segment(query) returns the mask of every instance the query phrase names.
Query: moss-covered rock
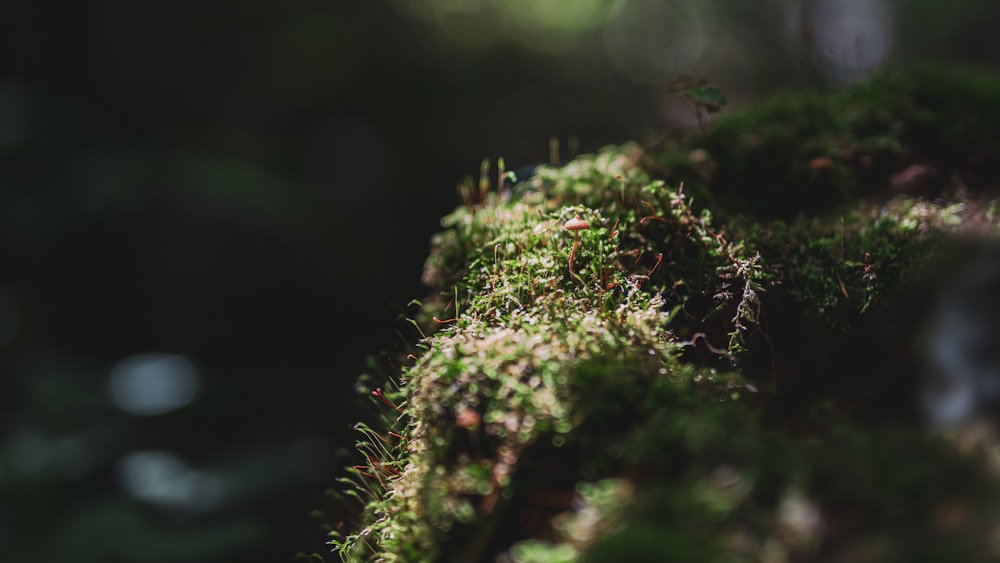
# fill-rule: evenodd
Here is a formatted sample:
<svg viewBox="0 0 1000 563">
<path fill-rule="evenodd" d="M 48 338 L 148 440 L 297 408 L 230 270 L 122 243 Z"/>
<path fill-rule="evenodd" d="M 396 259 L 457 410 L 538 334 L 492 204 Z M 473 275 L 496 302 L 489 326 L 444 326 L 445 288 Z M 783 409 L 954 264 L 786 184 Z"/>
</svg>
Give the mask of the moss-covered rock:
<svg viewBox="0 0 1000 563">
<path fill-rule="evenodd" d="M 921 425 L 910 413 L 913 358 L 920 308 L 937 278 L 928 274 L 937 254 L 949 254 L 960 243 L 990 240 L 997 231 L 990 159 L 1000 154 L 1000 79 L 967 69 L 897 68 L 846 91 L 788 93 L 716 120 L 705 129 L 655 148 L 626 144 L 579 156 L 561 168 L 540 167 L 533 178 L 510 189 L 483 192 L 444 218 L 423 272 L 431 294 L 418 303 L 411 322 L 422 334 L 397 374 L 367 380 L 381 420 L 358 426 L 360 456 L 341 492 L 362 502 L 359 519 L 330 542 L 346 561 L 371 561 L 973 561 L 1000 558 L 998 487 L 987 450 L 962 447 Z M 936 183 L 912 186 L 913 165 L 932 170 Z"/>
</svg>

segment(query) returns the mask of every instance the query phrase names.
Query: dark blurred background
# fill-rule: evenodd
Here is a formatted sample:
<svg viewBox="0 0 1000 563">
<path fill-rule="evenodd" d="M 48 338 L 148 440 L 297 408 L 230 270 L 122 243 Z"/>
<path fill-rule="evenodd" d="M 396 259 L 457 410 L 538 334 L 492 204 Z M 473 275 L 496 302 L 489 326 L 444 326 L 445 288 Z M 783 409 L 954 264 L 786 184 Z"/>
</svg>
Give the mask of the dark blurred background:
<svg viewBox="0 0 1000 563">
<path fill-rule="evenodd" d="M 425 294 L 419 280 L 430 237 L 459 200 L 454 186 L 465 176 L 478 177 L 481 160 L 504 158 L 508 169 L 549 160 L 549 139 L 559 138 L 562 158 L 626 140 L 645 141 L 696 125 L 692 108 L 666 88 L 678 76 L 688 73 L 719 85 L 730 100 L 725 112 L 777 88 L 846 84 L 893 60 L 939 56 L 997 64 L 1000 5 L 990 0 L 928 1 L 850 0 L 574 0 L 366 0 L 362 1 L 102 0 L 75 3 L 40 0 L 0 5 L 0 562 L 284 562 L 303 551 L 332 559 L 322 525 L 350 515 L 326 493 L 353 459 L 354 423 L 367 399 L 353 392 L 354 382 L 380 354 L 407 342 L 406 303 Z"/>
</svg>

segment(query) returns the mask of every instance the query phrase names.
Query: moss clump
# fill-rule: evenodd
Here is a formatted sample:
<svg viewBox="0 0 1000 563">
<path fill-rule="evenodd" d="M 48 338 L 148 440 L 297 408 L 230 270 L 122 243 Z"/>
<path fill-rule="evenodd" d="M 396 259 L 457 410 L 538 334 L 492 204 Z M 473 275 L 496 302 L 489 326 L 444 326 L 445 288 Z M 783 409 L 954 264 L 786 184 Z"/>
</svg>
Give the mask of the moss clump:
<svg viewBox="0 0 1000 563">
<path fill-rule="evenodd" d="M 994 150 L 987 130 L 958 126 L 931 134 L 933 119 L 971 121 L 972 106 L 937 105 L 954 96 L 964 104 L 983 100 L 982 90 L 998 85 L 991 77 L 957 72 L 938 78 L 952 83 L 918 95 L 908 89 L 929 79 L 924 70 L 897 70 L 847 92 L 790 94 L 721 121 L 659 153 L 628 143 L 578 157 L 561 168 L 543 167 L 516 195 L 489 193 L 445 216 L 427 261 L 423 279 L 432 291 L 412 319 L 421 336 L 400 370 L 371 393 L 383 419 L 376 425 L 359 425 L 362 461 L 345 480 L 345 492 L 363 501 L 357 524 L 331 541 L 339 555 L 350 561 L 582 561 L 683 559 L 692 561 L 833 560 L 975 560 L 981 553 L 998 554 L 985 530 L 999 525 L 994 478 L 983 458 L 961 452 L 905 418 L 884 416 L 886 402 L 902 402 L 904 381 L 873 392 L 897 366 L 868 359 L 865 344 L 905 350 L 898 339 L 870 337 L 887 331 L 932 256 L 960 234 L 996 233 L 996 201 L 988 191 L 952 181 L 932 196 L 866 188 L 863 165 L 844 154 L 927 154 L 960 171 L 975 168 L 954 146 Z M 833 176 L 821 181 L 811 176 L 809 159 L 836 157 Z M 666 169 L 691 175 L 693 188 L 656 177 Z M 696 168 L 676 165 L 698 149 L 709 152 Z M 745 178 L 760 173 L 775 176 L 765 189 Z M 564 225 L 577 216 L 589 227 L 571 232 Z M 740 198 L 756 203 L 745 215 L 733 206 Z M 826 194 L 811 208 L 814 193 Z"/>
<path fill-rule="evenodd" d="M 1000 109 L 995 100 L 1000 91 L 1000 76 L 973 68 L 925 63 L 888 69 L 867 82 L 856 84 L 845 90 L 783 92 L 736 113 L 719 117 L 710 128 L 667 142 L 667 149 L 650 154 L 660 176 L 673 183 L 685 182 L 698 197 L 722 210 L 765 218 L 793 218 L 801 213 L 813 214 L 849 203 L 863 196 L 887 196 L 894 189 L 918 189 L 924 196 L 959 177 L 964 184 L 977 188 L 996 184 L 1000 174 L 995 164 L 1000 156 Z M 897 175 L 906 170 L 921 171 L 919 180 Z"/>
</svg>

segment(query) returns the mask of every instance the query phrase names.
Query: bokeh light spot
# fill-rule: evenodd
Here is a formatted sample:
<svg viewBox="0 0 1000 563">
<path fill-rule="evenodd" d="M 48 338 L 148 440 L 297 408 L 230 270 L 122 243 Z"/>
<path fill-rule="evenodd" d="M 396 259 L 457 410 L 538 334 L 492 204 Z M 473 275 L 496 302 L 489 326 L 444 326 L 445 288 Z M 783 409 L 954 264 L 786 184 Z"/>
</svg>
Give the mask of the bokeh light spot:
<svg viewBox="0 0 1000 563">
<path fill-rule="evenodd" d="M 120 460 L 118 466 L 118 478 L 122 487 L 128 495 L 138 500 L 153 504 L 161 508 L 186 513 L 198 513 L 207 512 L 219 507 L 224 501 L 227 491 L 224 478 L 209 472 L 193 469 L 184 461 L 171 452 L 152 450 L 142 450 L 129 453 Z"/>
<path fill-rule="evenodd" d="M 109 377 L 109 392 L 116 406 L 129 413 L 144 416 L 163 414 L 186 406 L 194 399 L 198 389 L 198 373 L 193 363 L 185 357 L 172 354 L 142 354 L 127 358 L 118 364 L 112 371 Z"/>
</svg>

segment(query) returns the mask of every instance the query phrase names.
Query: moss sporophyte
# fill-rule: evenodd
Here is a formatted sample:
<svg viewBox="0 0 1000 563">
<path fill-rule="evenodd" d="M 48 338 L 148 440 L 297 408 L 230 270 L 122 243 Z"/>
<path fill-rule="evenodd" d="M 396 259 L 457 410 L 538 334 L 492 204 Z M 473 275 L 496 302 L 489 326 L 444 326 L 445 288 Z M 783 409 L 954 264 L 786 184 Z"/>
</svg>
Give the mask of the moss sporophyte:
<svg viewBox="0 0 1000 563">
<path fill-rule="evenodd" d="M 1000 203 L 981 155 L 1000 156 L 1000 78 L 946 68 L 898 70 L 844 91 L 792 93 L 715 119 L 661 147 L 609 146 L 554 166 L 539 166 L 507 196 L 488 183 L 465 185 L 463 198 L 432 239 L 423 277 L 430 294 L 414 305 L 410 321 L 420 334 L 388 373 L 367 373 L 362 389 L 376 409 L 372 425 L 358 425 L 360 462 L 349 469 L 343 494 L 359 502 L 357 520 L 331 532 L 336 554 L 351 562 L 495 561 L 499 562 L 663 560 L 706 561 L 980 561 L 1000 558 L 991 530 L 1000 529 L 1000 486 L 987 458 L 969 455 L 900 414 L 914 366 L 906 358 L 916 349 L 902 335 L 919 331 L 911 312 L 926 309 L 918 281 L 928 259 L 949 251 L 948 238 L 976 231 L 1000 234 L 996 210 Z M 891 177 L 893 157 L 904 170 L 917 155 L 940 158 L 955 180 L 929 196 L 878 189 L 878 174 Z"/>
</svg>

